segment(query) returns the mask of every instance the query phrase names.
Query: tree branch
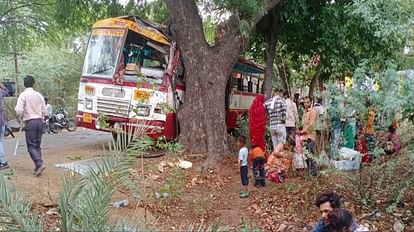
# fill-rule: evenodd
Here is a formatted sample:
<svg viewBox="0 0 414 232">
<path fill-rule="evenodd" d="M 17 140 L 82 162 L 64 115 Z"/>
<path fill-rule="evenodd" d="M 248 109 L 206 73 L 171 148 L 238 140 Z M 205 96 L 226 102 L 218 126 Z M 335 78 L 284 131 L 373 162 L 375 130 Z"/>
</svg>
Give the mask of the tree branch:
<svg viewBox="0 0 414 232">
<path fill-rule="evenodd" d="M 165 0 L 166 5 L 170 12 L 170 26 L 171 32 L 177 40 L 184 40 L 182 41 L 176 41 L 180 44 L 185 44 L 190 42 L 194 37 L 201 38 L 205 41 L 202 19 L 199 13 L 198 8 L 194 0 Z M 207 45 L 207 42 L 204 43 Z M 177 35 L 181 35 L 178 37 Z M 183 47 L 180 48 L 183 49 Z"/>
<path fill-rule="evenodd" d="M 272 9 L 279 4 L 281 0 L 266 0 L 264 4 L 264 9 L 266 13 L 266 14 Z M 256 15 L 258 16 L 253 17 L 250 21 L 252 25 L 255 25 L 261 20 L 264 15 Z"/>
<path fill-rule="evenodd" d="M 246 47 L 248 43 L 248 39 L 242 39 L 240 32 L 240 22 L 236 16 L 231 16 L 226 22 L 227 28 L 220 33 L 220 26 L 216 32 L 216 34 L 219 33 L 220 37 L 216 39 L 216 51 L 220 50 L 224 47 L 231 46 L 235 51 L 242 50 Z M 266 13 L 268 15 L 270 10 L 271 10 L 280 3 L 280 0 L 266 0 L 263 7 Z M 256 26 L 259 22 L 265 15 L 258 15 L 249 20 L 253 26 L 251 29 L 249 34 L 253 33 L 256 29 Z"/>
<path fill-rule="evenodd" d="M 21 4 L 23 5 L 18 5 L 14 7 L 12 7 L 8 9 L 0 15 L 0 19 L 4 17 L 11 12 L 17 10 L 21 8 L 37 5 L 37 6 L 41 6 L 52 5 L 52 3 L 45 3 L 33 2 L 29 2 L 31 3 Z"/>
</svg>

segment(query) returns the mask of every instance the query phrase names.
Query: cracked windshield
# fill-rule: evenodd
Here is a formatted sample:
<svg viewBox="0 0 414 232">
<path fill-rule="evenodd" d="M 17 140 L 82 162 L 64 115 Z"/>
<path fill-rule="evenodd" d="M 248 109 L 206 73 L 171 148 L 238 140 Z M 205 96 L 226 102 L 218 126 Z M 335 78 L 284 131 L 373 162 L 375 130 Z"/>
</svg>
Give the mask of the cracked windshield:
<svg viewBox="0 0 414 232">
<path fill-rule="evenodd" d="M 112 77 L 114 73 L 119 55 L 122 44 L 122 37 L 124 33 L 124 29 L 95 29 L 92 33 L 86 55 L 85 60 L 83 71 L 83 76 L 93 76 Z"/>
</svg>

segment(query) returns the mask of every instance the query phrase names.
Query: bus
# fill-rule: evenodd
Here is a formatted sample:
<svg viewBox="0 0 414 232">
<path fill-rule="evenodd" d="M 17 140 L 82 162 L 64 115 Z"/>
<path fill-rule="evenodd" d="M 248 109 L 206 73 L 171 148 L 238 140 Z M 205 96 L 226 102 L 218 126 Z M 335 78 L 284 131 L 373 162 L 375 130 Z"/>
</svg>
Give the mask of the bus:
<svg viewBox="0 0 414 232">
<path fill-rule="evenodd" d="M 97 21 L 92 27 L 84 60 L 79 86 L 76 120 L 79 127 L 112 132 L 121 130 L 126 132 L 127 128 L 136 127 L 145 127 L 147 134 L 154 139 L 163 136 L 169 141 L 177 137 L 179 132 L 176 113 L 185 102 L 185 66 L 177 45 L 164 31 L 164 26 L 143 19 L 137 16 L 121 16 L 123 17 L 110 18 Z M 227 85 L 226 105 L 227 113 L 227 124 L 229 128 L 237 128 L 237 117 L 247 112 L 255 96 L 263 93 L 264 68 L 246 59 L 241 58 L 235 65 Z"/>
<path fill-rule="evenodd" d="M 264 93 L 264 78 L 265 68 L 257 64 L 250 60 L 243 58 L 239 58 L 238 62 L 234 66 L 229 80 L 227 84 L 226 93 L 226 106 L 227 118 L 226 122 L 229 133 L 230 132 L 238 127 L 238 119 L 245 116 L 250 108 L 255 97 L 260 94 L 263 95 Z"/>
</svg>

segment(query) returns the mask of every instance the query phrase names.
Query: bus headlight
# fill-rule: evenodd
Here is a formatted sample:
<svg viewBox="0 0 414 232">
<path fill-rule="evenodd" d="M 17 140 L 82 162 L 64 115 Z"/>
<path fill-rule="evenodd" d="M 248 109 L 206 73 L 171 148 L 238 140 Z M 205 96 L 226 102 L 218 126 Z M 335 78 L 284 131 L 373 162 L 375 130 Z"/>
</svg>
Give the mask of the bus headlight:
<svg viewBox="0 0 414 232">
<path fill-rule="evenodd" d="M 89 110 L 92 110 L 93 108 L 93 100 L 91 99 L 85 99 L 85 108 Z"/>
<path fill-rule="evenodd" d="M 147 106 L 137 106 L 136 109 L 135 113 L 139 116 L 141 116 L 146 117 L 150 115 L 150 108 Z"/>
</svg>

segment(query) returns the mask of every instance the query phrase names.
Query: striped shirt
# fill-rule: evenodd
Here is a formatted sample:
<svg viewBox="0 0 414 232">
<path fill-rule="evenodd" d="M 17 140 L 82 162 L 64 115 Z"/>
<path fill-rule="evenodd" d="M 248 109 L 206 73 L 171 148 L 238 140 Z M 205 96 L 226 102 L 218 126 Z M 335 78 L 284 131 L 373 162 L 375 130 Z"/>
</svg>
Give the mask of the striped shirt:
<svg viewBox="0 0 414 232">
<path fill-rule="evenodd" d="M 279 96 L 274 96 L 274 97 L 267 100 L 264 104 L 267 111 L 269 115 L 270 121 L 270 129 L 276 129 L 277 125 L 284 124 L 285 124 L 286 116 L 286 104 L 285 99 L 284 99 Z"/>
</svg>

